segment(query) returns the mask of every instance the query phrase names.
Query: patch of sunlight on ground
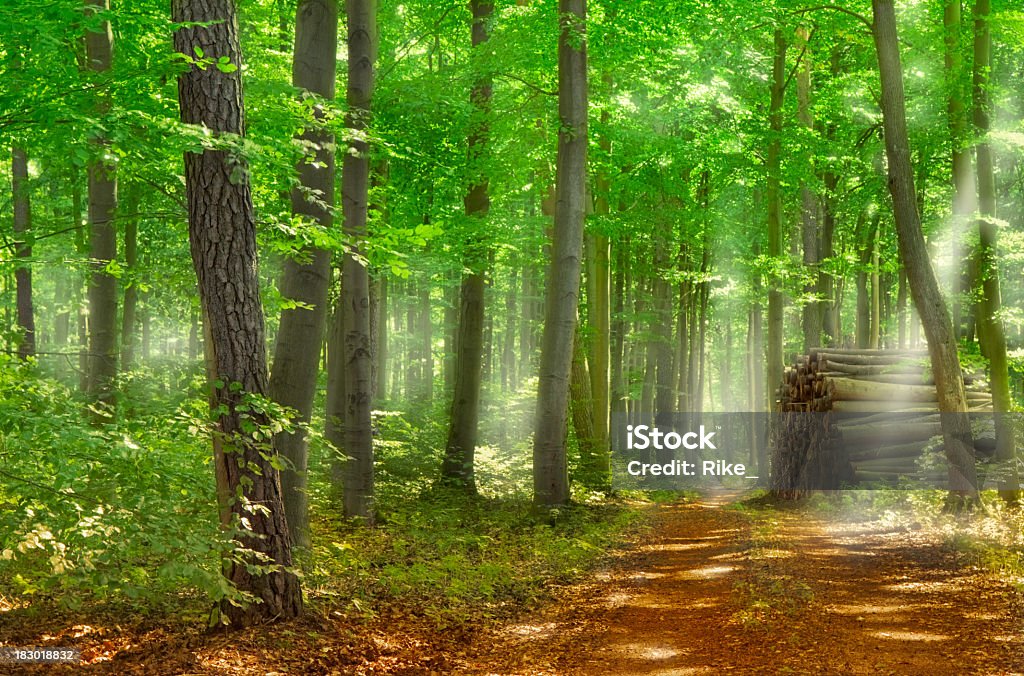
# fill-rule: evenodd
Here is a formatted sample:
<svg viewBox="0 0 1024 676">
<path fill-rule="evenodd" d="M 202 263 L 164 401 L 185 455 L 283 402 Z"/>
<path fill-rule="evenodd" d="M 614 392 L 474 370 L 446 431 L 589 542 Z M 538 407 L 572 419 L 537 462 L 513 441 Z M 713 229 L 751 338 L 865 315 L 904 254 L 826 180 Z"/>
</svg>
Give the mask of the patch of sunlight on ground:
<svg viewBox="0 0 1024 676">
<path fill-rule="evenodd" d="M 730 573 L 736 570 L 736 566 L 707 566 L 705 567 L 697 568 L 682 572 L 678 576 L 686 579 L 704 579 Z"/>
<path fill-rule="evenodd" d="M 672 648 L 639 644 L 624 644 L 618 647 L 623 652 L 625 652 L 632 657 L 636 657 L 649 660 L 667 660 L 679 655 L 679 651 Z"/>
<path fill-rule="evenodd" d="M 921 604 L 877 605 L 866 605 L 846 604 L 832 606 L 829 610 L 834 613 L 846 615 L 884 614 L 902 612 L 913 609 L 923 607 Z"/>
<path fill-rule="evenodd" d="M 682 544 L 669 544 L 661 545 L 658 549 L 662 551 L 685 551 L 710 547 L 715 543 L 711 542 L 694 542 L 696 543 Z"/>
<path fill-rule="evenodd" d="M 893 631 L 876 631 L 869 634 L 875 637 L 892 640 L 929 642 L 949 640 L 951 637 L 947 635 L 926 633 L 922 632 Z"/>
<path fill-rule="evenodd" d="M 939 582 L 909 582 L 897 583 L 883 586 L 882 589 L 894 591 L 909 591 L 926 593 L 933 592 L 952 592 L 961 591 L 965 588 L 964 581 L 960 579 L 955 579 Z"/>
<path fill-rule="evenodd" d="M 628 579 L 634 581 L 640 579 L 645 579 L 649 580 L 664 577 L 668 574 L 664 573 L 652 572 L 644 571 L 638 571 L 631 575 L 630 575 Z"/>
<path fill-rule="evenodd" d="M 757 558 L 771 558 L 775 559 L 790 558 L 795 556 L 796 552 L 791 550 L 773 549 L 768 549 L 757 553 Z"/>
<path fill-rule="evenodd" d="M 992 641 L 1000 642 L 1013 643 L 1019 643 L 1024 642 L 1024 636 L 1014 635 L 998 635 L 990 637 Z"/>
<path fill-rule="evenodd" d="M 632 600 L 633 596 L 625 593 L 617 592 L 609 595 L 606 599 L 608 604 L 614 607 L 625 605 L 628 601 Z"/>
<path fill-rule="evenodd" d="M 533 638 L 541 638 L 552 633 L 557 625 L 553 622 L 537 625 L 523 624 L 513 626 L 509 628 L 510 633 L 520 636 L 527 636 Z"/>
</svg>

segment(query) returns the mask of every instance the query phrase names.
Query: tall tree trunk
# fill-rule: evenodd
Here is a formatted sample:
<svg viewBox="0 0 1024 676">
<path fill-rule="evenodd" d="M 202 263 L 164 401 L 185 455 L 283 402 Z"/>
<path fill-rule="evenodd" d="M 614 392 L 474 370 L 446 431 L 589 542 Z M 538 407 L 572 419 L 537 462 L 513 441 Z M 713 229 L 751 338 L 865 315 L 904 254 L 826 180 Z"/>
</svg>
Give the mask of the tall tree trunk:
<svg viewBox="0 0 1024 676">
<path fill-rule="evenodd" d="M 800 188 L 801 199 L 803 262 L 809 280 L 804 288 L 805 299 L 802 308 L 802 330 L 805 351 L 820 346 L 822 330 L 822 305 L 817 298 L 820 292 L 819 283 L 819 271 L 821 256 L 819 244 L 820 236 L 818 217 L 818 198 L 804 180 Z M 812 68 L 809 30 L 805 24 L 797 27 L 797 40 L 802 49 L 802 54 L 796 78 L 799 122 L 809 133 L 813 133 L 814 123 L 811 101 L 811 76 Z M 813 156 L 807 156 L 807 170 L 813 170 Z"/>
<path fill-rule="evenodd" d="M 770 136 L 766 159 L 767 177 L 766 195 L 768 219 L 768 256 L 776 261 L 783 257 L 783 229 L 781 207 L 781 138 L 783 126 L 783 108 L 785 88 L 787 44 L 781 26 L 774 31 L 774 53 L 769 114 Z M 766 378 L 770 393 L 782 382 L 784 357 L 783 352 L 783 324 L 784 320 L 782 283 L 776 274 L 769 279 L 767 330 L 767 363 Z"/>
<path fill-rule="evenodd" d="M 967 117 L 962 79 L 963 73 L 963 58 L 961 40 L 961 0 L 946 0 L 944 7 L 944 33 L 946 88 L 948 92 L 947 115 L 952 150 L 951 157 L 951 176 L 954 190 L 952 208 L 955 232 L 954 241 L 954 265 L 964 261 L 965 238 L 968 218 L 975 208 L 970 155 L 965 146 L 967 134 Z M 954 329 L 959 340 L 963 332 L 961 302 L 961 295 L 971 290 L 965 283 L 971 279 L 971 275 L 957 274 L 956 279 L 956 292 L 953 298 L 953 319 Z"/>
<path fill-rule="evenodd" d="M 127 372 L 133 367 L 135 349 L 138 299 L 138 217 L 139 203 L 137 189 L 129 189 L 124 205 L 125 212 L 124 243 L 125 265 L 128 279 L 124 291 L 121 331 L 121 370 Z"/>
<path fill-rule="evenodd" d="M 463 273 L 462 284 L 459 294 L 459 334 L 455 341 L 456 349 L 452 410 L 449 420 L 449 434 L 444 446 L 444 459 L 441 465 L 441 480 L 471 493 L 477 493 L 473 470 L 477 430 L 480 414 L 480 388 L 482 376 L 484 306 L 489 247 L 485 234 L 487 230 L 486 219 L 490 209 L 489 180 L 485 165 L 489 155 L 488 143 L 490 132 L 490 98 L 494 89 L 490 73 L 479 73 L 468 98 L 473 105 L 475 118 L 468 139 L 468 158 L 472 179 L 463 201 L 466 216 L 475 222 L 478 234 L 466 248 L 463 263 L 467 271 Z M 495 10 L 494 2 L 487 0 L 469 0 L 473 19 L 471 35 L 474 58 L 482 52 L 490 35 L 490 22 Z"/>
<path fill-rule="evenodd" d="M 378 293 L 377 312 L 379 316 L 377 324 L 376 348 L 374 354 L 376 361 L 375 372 L 376 376 L 375 399 L 380 400 L 388 399 L 388 349 L 389 285 L 387 276 L 382 272 L 377 276 Z"/>
<path fill-rule="evenodd" d="M 567 504 L 570 498 L 566 459 L 566 439 L 570 373 L 580 285 L 580 272 L 586 193 L 587 137 L 587 107 L 586 0 L 559 0 L 559 116 L 556 199 L 551 262 L 547 278 L 545 315 L 533 453 L 534 499 L 539 506 Z"/>
<path fill-rule="evenodd" d="M 946 414 L 941 417 L 945 451 L 949 467 L 950 488 L 960 500 L 975 501 L 978 495 L 971 428 L 966 415 L 967 404 L 955 337 L 948 309 L 937 282 L 925 242 L 917 208 L 911 156 L 906 126 L 905 101 L 894 5 L 894 0 L 872 0 L 874 37 L 879 65 L 884 134 L 888 164 L 888 181 L 892 198 L 901 260 L 906 270 L 911 294 L 926 333 L 940 411 Z"/>
<path fill-rule="evenodd" d="M 117 373 L 117 279 L 107 268 L 115 258 L 117 249 L 115 216 L 117 201 L 116 165 L 104 159 L 109 147 L 109 140 L 102 136 L 97 142 L 99 158 L 90 161 L 88 169 L 88 209 L 90 229 L 89 244 L 91 267 L 89 290 L 89 393 L 97 401 L 106 407 L 100 419 L 108 419 L 113 415 L 114 383 Z M 86 31 L 86 46 L 88 63 L 91 70 L 98 74 L 111 70 L 113 53 L 113 34 L 109 21 L 102 21 L 97 30 Z M 93 14 L 109 10 L 109 0 L 86 0 L 87 10 Z M 109 102 L 101 100 L 97 106 L 101 115 L 109 109 Z"/>
<path fill-rule="evenodd" d="M 610 367 L 611 371 L 610 396 L 610 405 L 611 413 L 625 413 L 627 396 L 625 366 L 625 334 L 627 326 L 625 319 L 625 269 L 627 265 L 627 254 L 628 242 L 621 237 L 615 240 L 612 245 L 616 262 L 613 274 L 614 284 L 614 308 L 611 316 L 610 327 L 611 339 L 610 343 L 611 351 Z"/>
<path fill-rule="evenodd" d="M 445 454 L 441 470 L 442 481 L 472 493 L 476 492 L 474 476 L 474 455 L 477 441 L 481 385 L 485 310 L 485 278 L 488 266 L 487 217 L 490 205 L 488 172 L 484 168 L 489 155 L 489 121 L 492 92 L 492 79 L 489 73 L 479 73 L 469 96 L 477 117 L 468 137 L 468 159 L 473 179 L 464 198 L 464 212 L 476 225 L 477 233 L 466 249 L 463 262 L 467 272 L 463 273 L 460 294 L 458 335 L 455 341 L 456 353 L 453 392 Z M 489 38 L 494 6 L 489 0 L 471 0 L 472 24 L 471 37 L 474 57 L 482 52 Z"/>
<path fill-rule="evenodd" d="M 606 456 L 609 445 L 609 363 L 610 341 L 610 246 L 608 237 L 599 231 L 585 234 L 585 249 L 587 265 L 587 314 L 590 331 L 587 351 L 592 395 L 595 436 L 602 456 Z M 610 212 L 610 183 L 607 166 L 603 166 L 596 177 L 595 214 L 599 219 L 607 217 Z M 607 164 L 611 153 L 611 139 L 604 133 L 598 141 Z M 610 97 L 613 85 L 611 73 L 606 71 L 602 76 L 602 83 Z M 609 123 L 609 113 L 606 107 L 601 114 L 601 122 L 603 127 Z"/>
<path fill-rule="evenodd" d="M 377 46 L 376 0 L 346 0 L 348 38 L 347 115 L 346 125 L 353 135 L 343 162 L 342 197 L 345 235 L 352 241 L 352 249 L 344 256 L 342 265 L 341 318 L 340 344 L 333 345 L 340 358 L 335 361 L 342 374 L 336 381 L 343 389 L 343 442 L 340 446 L 347 458 L 342 467 L 344 513 L 348 517 L 356 517 L 371 525 L 374 520 L 374 461 L 371 418 L 371 375 L 369 286 L 368 271 L 363 262 L 367 230 L 370 159 L 365 133 L 369 126 L 374 83 Z"/>
<path fill-rule="evenodd" d="M 19 262 L 15 272 L 17 323 L 20 333 L 18 347 L 18 354 L 23 360 L 35 355 L 36 345 L 36 336 L 33 300 L 31 258 L 32 254 L 31 235 L 31 209 L 27 154 L 23 148 L 16 146 L 12 149 L 12 177 L 13 229 L 15 248 L 15 255 Z"/>
<path fill-rule="evenodd" d="M 321 344 L 324 335 L 330 278 L 330 252 L 316 247 L 303 247 L 298 258 L 288 257 L 284 260 L 280 289 L 282 297 L 299 305 L 282 311 L 277 335 L 270 379 L 270 395 L 275 401 L 296 411 L 298 424 L 309 424 L 313 407 Z M 330 100 L 334 98 L 337 54 L 338 9 L 336 0 L 300 0 L 296 13 L 292 82 L 296 88 Z M 315 221 L 325 231 L 333 226 L 335 166 L 333 134 L 314 124 L 299 135 L 298 140 L 314 149 L 314 155 L 297 164 L 299 183 L 291 192 L 292 213 Z M 307 485 L 308 441 L 305 429 L 277 434 L 276 445 L 289 464 L 282 472 L 281 481 L 289 529 L 295 546 L 310 547 Z M 322 106 L 314 107 L 314 116 L 318 124 L 324 117 Z"/>
<path fill-rule="evenodd" d="M 995 223 L 997 203 L 992 150 L 987 138 L 990 127 L 991 95 L 992 42 L 988 20 L 991 9 L 990 0 L 976 0 L 974 11 L 975 33 L 974 41 L 973 112 L 975 132 L 979 141 L 975 147 L 977 167 L 978 202 L 980 217 L 978 221 L 979 247 L 977 256 L 982 295 L 977 311 L 980 340 L 989 362 L 997 438 L 996 459 L 1010 464 L 1016 457 L 1014 425 L 1008 414 L 1012 411 L 1013 405 L 1010 389 L 1004 324 L 1000 316 L 1001 300 L 998 260 L 998 231 Z M 1000 495 L 1008 502 L 1015 503 L 1019 498 L 1019 482 L 1016 468 L 1013 464 L 999 486 Z"/>
<path fill-rule="evenodd" d="M 882 309 L 879 267 L 879 239 L 877 235 L 875 240 L 872 244 L 870 277 L 871 281 L 871 310 L 868 347 L 877 350 L 880 346 L 880 330 Z"/>
<path fill-rule="evenodd" d="M 239 590 L 253 595 L 256 601 L 241 607 L 224 600 L 220 607 L 221 616 L 232 624 L 242 626 L 300 615 L 303 606 L 299 579 L 291 569 L 292 555 L 278 472 L 273 463 L 274 448 L 253 432 L 271 422 L 250 397 L 266 395 L 268 388 L 264 319 L 259 293 L 256 235 L 250 184 L 238 141 L 245 131 L 241 75 L 241 59 L 236 8 L 232 0 L 172 0 L 172 21 L 187 24 L 173 35 L 176 52 L 196 55 L 197 49 L 215 59 L 225 57 L 239 69 L 227 73 L 218 68 L 191 68 L 178 78 L 179 98 L 182 122 L 206 127 L 214 134 L 237 143 L 237 150 L 208 150 L 184 155 L 190 244 L 204 314 L 211 409 L 215 412 L 214 455 L 222 524 L 237 530 L 236 542 L 254 553 L 224 560 L 224 574 Z"/>
</svg>

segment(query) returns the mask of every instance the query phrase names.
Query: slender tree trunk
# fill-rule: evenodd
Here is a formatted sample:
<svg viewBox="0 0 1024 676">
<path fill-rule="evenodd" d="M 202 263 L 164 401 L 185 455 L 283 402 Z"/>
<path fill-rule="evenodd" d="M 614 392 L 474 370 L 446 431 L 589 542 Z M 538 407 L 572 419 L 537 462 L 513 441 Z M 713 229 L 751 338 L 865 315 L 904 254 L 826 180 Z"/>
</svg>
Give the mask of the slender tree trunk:
<svg viewBox="0 0 1024 676">
<path fill-rule="evenodd" d="M 471 493 L 476 493 L 474 474 L 474 457 L 477 441 L 481 385 L 485 311 L 485 279 L 488 265 L 487 220 L 490 204 L 488 175 L 484 167 L 488 154 L 490 104 L 492 93 L 492 80 L 489 74 L 480 74 L 474 84 L 470 96 L 477 118 L 468 138 L 468 157 L 473 175 L 473 180 L 464 198 L 465 215 L 477 223 L 478 232 L 473 243 L 467 246 L 463 263 L 468 272 L 463 274 L 460 292 L 459 318 L 453 392 L 445 454 L 441 469 L 442 481 Z M 494 5 L 487 0 L 471 0 L 473 55 L 479 55 L 488 41 Z"/>
<path fill-rule="evenodd" d="M 276 402 L 295 410 L 297 424 L 308 424 L 312 414 L 321 345 L 325 328 L 330 277 L 330 252 L 317 247 L 303 247 L 298 258 L 288 257 L 284 260 L 280 289 L 283 298 L 296 302 L 297 306 L 282 310 L 276 341 L 270 379 L 270 395 Z M 330 100 L 334 98 L 337 54 L 338 8 L 336 0 L 301 0 L 297 6 L 292 81 L 296 88 Z M 318 104 L 313 111 L 316 122 L 298 136 L 298 140 L 314 149 L 314 154 L 297 165 L 299 184 L 291 192 L 292 213 L 314 221 L 325 230 L 333 226 L 335 166 L 333 134 L 317 126 L 324 117 L 324 110 Z M 276 445 L 289 464 L 282 472 L 281 481 L 289 529 L 295 546 L 310 547 L 307 485 L 308 441 L 305 429 L 277 434 Z"/>
<path fill-rule="evenodd" d="M 533 455 L 534 499 L 539 506 L 553 506 L 568 503 L 570 497 L 565 446 L 572 351 L 577 317 L 586 193 L 587 140 L 587 107 L 586 0 L 559 0 L 559 116 L 556 199 L 551 262 L 547 278 L 546 303 Z"/>
<path fill-rule="evenodd" d="M 986 138 L 990 128 L 991 94 L 992 43 L 988 19 L 991 11 L 990 0 L 976 0 L 974 11 L 975 33 L 974 39 L 973 110 L 975 133 L 980 140 L 975 147 L 977 167 L 978 202 L 980 217 L 978 221 L 979 243 L 977 256 L 982 292 L 977 312 L 980 339 L 983 344 L 983 352 L 989 360 L 990 376 L 996 422 L 997 447 L 995 458 L 1008 464 L 1016 458 L 1014 425 L 1009 415 L 1013 408 L 1008 372 L 1006 339 L 1003 321 L 1000 316 L 1001 298 L 998 264 L 998 231 L 995 223 L 997 203 L 994 166 L 991 147 Z M 1015 503 L 1019 498 L 1019 483 L 1016 467 L 1011 465 L 1006 476 L 999 484 L 1000 495 L 1008 502 Z"/>
<path fill-rule="evenodd" d="M 379 317 L 377 325 L 376 348 L 374 354 L 377 364 L 375 370 L 376 376 L 375 399 L 380 400 L 386 400 L 388 396 L 388 349 L 389 285 L 387 276 L 381 271 L 376 281 L 378 288 L 378 297 L 377 310 Z"/>
<path fill-rule="evenodd" d="M 365 251 L 370 167 L 369 144 L 364 138 L 370 122 L 377 45 L 376 0 L 347 0 L 348 56 L 347 99 L 348 109 L 346 124 L 353 136 L 343 162 L 342 196 L 345 234 L 353 241 L 352 249 L 343 257 L 341 300 L 341 344 L 334 347 L 340 355 L 341 383 L 344 387 L 343 440 L 342 448 L 347 458 L 342 467 L 344 512 L 347 517 L 356 517 L 371 525 L 374 521 L 374 460 L 371 418 L 371 368 L 368 270 L 361 260 Z"/>
<path fill-rule="evenodd" d="M 817 300 L 806 300 L 812 298 L 817 298 L 820 291 L 819 285 L 821 254 L 819 249 L 820 231 L 818 220 L 818 198 L 805 181 L 800 188 L 801 199 L 803 262 L 810 281 L 804 287 L 805 301 L 802 308 L 802 328 L 805 351 L 820 346 L 822 330 L 822 304 Z M 798 106 L 798 118 L 800 125 L 813 134 L 814 122 L 811 104 L 811 77 L 812 67 L 810 41 L 810 32 L 804 24 L 797 28 L 797 40 L 802 49 L 802 55 L 796 77 Z M 813 168 L 813 157 L 807 157 L 809 170 Z"/>
<path fill-rule="evenodd" d="M 625 269 L 627 265 L 627 254 L 628 242 L 623 238 L 618 238 L 612 244 L 615 258 L 613 303 L 614 307 L 610 322 L 611 344 L 611 359 L 610 366 L 611 372 L 610 401 L 611 413 L 624 413 L 626 409 L 626 379 L 624 359 L 625 353 L 626 324 L 625 317 Z"/>
<path fill-rule="evenodd" d="M 430 277 L 426 277 L 418 288 L 418 306 L 416 312 L 416 327 L 414 335 L 419 339 L 420 343 L 419 351 L 421 356 L 419 364 L 420 381 L 421 389 L 418 395 L 423 406 L 429 408 L 433 400 L 434 371 L 433 352 L 433 333 L 431 291 Z"/>
<path fill-rule="evenodd" d="M 879 269 L 879 243 L 877 235 L 875 240 L 872 244 L 870 277 L 871 281 L 871 308 L 869 338 L 869 348 L 877 350 L 880 346 L 880 329 L 882 308 L 881 301 L 881 293 Z"/>
<path fill-rule="evenodd" d="M 106 153 L 110 140 L 100 137 L 97 150 L 101 158 L 91 160 L 88 169 L 88 209 L 90 229 L 89 245 L 91 265 L 89 289 L 89 392 L 94 399 L 106 407 L 101 419 L 108 419 L 113 416 L 114 383 L 117 373 L 117 278 L 108 271 L 109 264 L 116 259 L 117 244 L 115 215 L 117 203 L 116 165 L 102 158 Z M 91 70 L 98 74 L 106 73 L 112 68 L 113 46 L 113 34 L 109 21 L 101 21 L 98 30 L 86 31 L 86 46 L 88 63 Z M 93 13 L 109 11 L 109 0 L 86 0 L 87 10 Z M 108 101 L 100 101 L 98 108 L 102 115 L 109 107 Z"/>
<path fill-rule="evenodd" d="M 461 278 L 457 270 L 449 270 L 445 272 L 443 324 L 444 339 L 443 374 L 445 395 L 450 398 L 453 392 L 458 348 L 457 341 L 459 314 L 459 299 L 461 291 Z"/>
<path fill-rule="evenodd" d="M 139 201 L 137 197 L 137 189 L 129 189 L 125 204 L 126 216 L 123 236 L 124 242 L 125 265 L 128 279 L 124 289 L 123 307 L 121 327 L 121 371 L 128 372 L 133 366 L 135 351 L 138 298 L 138 217 Z"/>
<path fill-rule="evenodd" d="M 784 256 L 781 204 L 781 138 L 783 126 L 783 108 L 785 89 L 787 44 L 781 28 L 776 28 L 774 38 L 774 53 L 769 114 L 770 136 L 767 154 L 767 185 L 766 194 L 768 218 L 768 256 L 773 260 L 779 260 Z M 782 381 L 784 357 L 783 352 L 783 333 L 784 323 L 782 282 L 774 275 L 769 279 L 767 331 L 767 366 L 766 375 L 769 391 L 773 392 Z"/>
<path fill-rule="evenodd" d="M 975 209 L 972 171 L 970 154 L 965 146 L 967 135 L 967 117 L 962 80 L 963 74 L 963 58 L 961 40 L 961 0 L 946 0 L 944 7 L 944 34 L 946 87 L 948 92 L 947 115 L 952 150 L 951 157 L 951 175 L 954 191 L 952 207 L 954 234 L 954 260 L 957 264 L 964 260 L 966 228 L 969 216 Z M 970 283 L 971 275 L 957 274 L 956 292 L 953 298 L 953 324 L 958 339 L 963 335 L 961 296 L 971 288 L 964 283 Z"/>
<path fill-rule="evenodd" d="M 585 250 L 587 261 L 587 313 L 590 332 L 587 350 L 593 402 L 593 416 L 595 427 L 595 436 L 602 456 L 606 455 L 609 443 L 609 372 L 610 332 L 610 246 L 608 236 L 599 232 L 592 232 L 585 235 Z M 596 178 L 596 192 L 594 210 L 598 218 L 607 217 L 610 212 L 610 184 L 607 167 L 603 165 Z M 598 142 L 607 163 L 611 153 L 611 141 L 605 133 Z M 602 74 L 602 82 L 609 96 L 611 94 L 613 82 L 610 72 Z M 606 108 L 601 114 L 602 126 L 608 125 L 610 117 Z"/>
<path fill-rule="evenodd" d="M 879 65 L 885 143 L 888 160 L 888 181 L 892 198 L 901 260 L 906 270 L 911 294 L 926 333 L 940 411 L 946 414 L 941 417 L 945 451 L 949 466 L 950 488 L 961 500 L 975 501 L 978 493 L 971 427 L 966 415 L 967 405 L 956 342 L 948 309 L 937 282 L 925 242 L 917 208 L 911 156 L 906 126 L 905 101 L 894 5 L 894 0 L 872 0 L 874 19 L 874 37 Z"/>
<path fill-rule="evenodd" d="M 241 591 L 252 594 L 257 602 L 240 607 L 224 600 L 219 608 L 223 618 L 237 627 L 297 616 L 303 610 L 300 583 L 292 568 L 291 550 L 278 470 L 273 465 L 274 448 L 252 431 L 271 422 L 252 398 L 266 395 L 268 388 L 264 318 L 259 292 L 255 225 L 250 187 L 243 158 L 236 150 L 204 150 L 201 154 L 185 153 L 185 170 L 190 244 L 205 321 L 207 362 L 211 404 L 217 427 L 213 442 L 222 524 L 238 531 L 236 542 L 254 553 L 224 560 L 224 575 Z M 203 126 L 227 140 L 239 140 L 245 131 L 242 95 L 241 64 L 236 7 L 231 0 L 173 0 L 172 21 L 189 24 L 174 34 L 174 48 L 178 53 L 195 54 L 197 49 L 215 59 L 225 57 L 239 69 L 227 74 L 218 68 L 192 68 L 178 78 L 179 101 L 183 123 Z"/>
<path fill-rule="evenodd" d="M 33 300 L 31 259 L 32 255 L 31 234 L 31 205 L 28 181 L 28 159 L 24 148 L 15 146 L 12 151 L 12 176 L 13 230 L 15 245 L 15 256 L 20 260 L 15 272 L 17 323 L 20 333 L 18 348 L 20 358 L 25 359 L 35 355 L 36 343 L 36 335 Z"/>
</svg>

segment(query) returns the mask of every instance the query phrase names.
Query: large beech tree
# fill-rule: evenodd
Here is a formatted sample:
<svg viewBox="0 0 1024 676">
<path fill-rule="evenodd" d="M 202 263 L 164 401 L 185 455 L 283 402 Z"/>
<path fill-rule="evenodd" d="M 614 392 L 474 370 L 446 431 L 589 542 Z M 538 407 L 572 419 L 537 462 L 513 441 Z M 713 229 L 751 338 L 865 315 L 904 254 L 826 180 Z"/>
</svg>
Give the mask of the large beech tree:
<svg viewBox="0 0 1024 676">
<path fill-rule="evenodd" d="M 548 272 L 533 454 L 534 474 L 534 499 L 537 504 L 547 506 L 567 503 L 570 497 L 567 470 L 566 441 L 570 378 L 579 293 L 586 191 L 588 93 L 587 89 L 586 0 L 559 0 L 559 116 L 556 196 L 550 266 Z"/>
<path fill-rule="evenodd" d="M 242 97 L 241 62 L 236 7 L 233 0 L 173 0 L 173 21 L 188 24 L 174 32 L 174 48 L 182 55 L 207 62 L 190 65 L 177 81 L 182 122 L 206 127 L 214 136 L 216 147 L 184 155 L 190 249 L 197 276 L 206 334 L 205 346 L 211 405 L 216 421 L 213 445 L 222 524 L 235 530 L 239 550 L 223 564 L 225 575 L 240 591 L 253 595 L 255 601 L 241 606 L 224 600 L 219 609 L 223 617 L 237 627 L 300 615 L 303 606 L 298 576 L 291 570 L 292 555 L 278 472 L 273 461 L 274 446 L 262 440 L 269 421 L 258 400 L 268 389 L 264 320 L 257 271 L 256 231 L 247 162 L 241 151 L 245 125 Z"/>
</svg>

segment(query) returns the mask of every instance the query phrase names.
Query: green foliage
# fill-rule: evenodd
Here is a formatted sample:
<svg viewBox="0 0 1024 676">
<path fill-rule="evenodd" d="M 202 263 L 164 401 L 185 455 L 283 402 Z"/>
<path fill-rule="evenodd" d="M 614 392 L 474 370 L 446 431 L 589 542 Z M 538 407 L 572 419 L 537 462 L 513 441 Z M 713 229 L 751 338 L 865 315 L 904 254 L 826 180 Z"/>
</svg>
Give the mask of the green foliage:
<svg viewBox="0 0 1024 676">
<path fill-rule="evenodd" d="M 135 414 L 130 422 L 96 428 L 83 421 L 79 399 L 63 385 L 35 374 L 32 367 L 0 357 L 0 482 L 0 573 L 3 586 L 19 595 L 49 597 L 68 605 L 103 599 L 129 603 L 143 608 L 171 604 L 175 596 L 200 594 L 217 599 L 236 595 L 219 573 L 219 559 L 233 550 L 227 534 L 218 528 L 212 469 L 207 441 L 194 433 L 203 423 L 199 413 L 206 408 L 200 400 L 184 399 L 177 408 L 166 403 L 160 412 L 150 409 L 157 394 L 152 381 L 144 385 L 138 375 L 127 391 L 144 393 L 146 406 L 131 408 Z"/>
<path fill-rule="evenodd" d="M 539 514 L 524 500 L 476 499 L 440 490 L 413 499 L 387 505 L 384 525 L 374 530 L 354 529 L 322 519 L 316 524 L 314 557 L 305 577 L 313 598 L 324 601 L 334 598 L 347 599 L 354 609 L 371 612 L 392 601 L 417 609 L 443 623 L 455 623 L 483 616 L 493 616 L 531 605 L 548 595 L 552 583 L 564 583 L 577 579 L 642 522 L 641 513 L 627 505 L 611 503 L 566 508 L 555 514 Z"/>
</svg>

